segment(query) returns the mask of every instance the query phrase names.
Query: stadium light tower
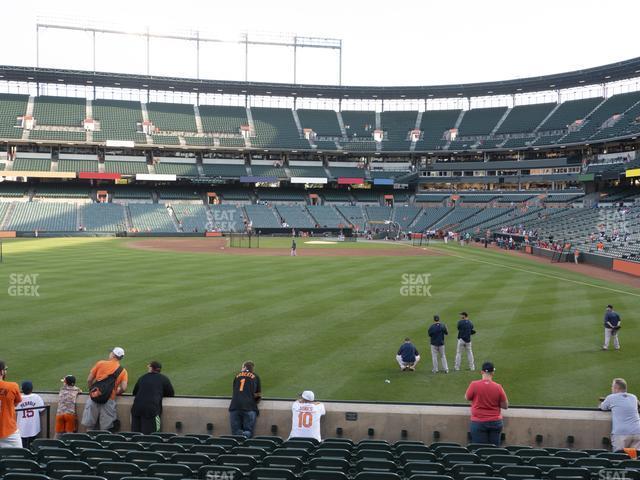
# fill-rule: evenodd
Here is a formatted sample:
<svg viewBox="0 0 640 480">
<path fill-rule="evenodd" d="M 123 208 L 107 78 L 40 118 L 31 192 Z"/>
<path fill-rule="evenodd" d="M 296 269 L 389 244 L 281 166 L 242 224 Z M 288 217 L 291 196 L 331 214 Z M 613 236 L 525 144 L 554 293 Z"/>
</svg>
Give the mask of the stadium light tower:
<svg viewBox="0 0 640 480">
<path fill-rule="evenodd" d="M 200 49 L 202 43 L 233 44 L 244 46 L 244 81 L 248 81 L 249 49 L 251 45 L 292 48 L 293 53 L 293 83 L 297 84 L 297 65 L 298 49 L 304 48 L 323 49 L 338 51 L 338 85 L 342 85 L 342 39 L 307 36 L 283 33 L 252 33 L 246 32 L 228 37 L 217 35 L 209 35 L 198 30 L 180 31 L 173 33 L 152 32 L 148 26 L 142 30 L 129 29 L 121 26 L 111 26 L 103 22 L 79 21 L 80 20 L 54 17 L 38 17 L 36 23 L 36 66 L 40 68 L 40 30 L 47 29 L 83 32 L 91 33 L 93 71 L 96 72 L 96 34 L 104 34 L 139 37 L 145 39 L 146 49 L 146 74 L 151 76 L 150 67 L 150 52 L 152 39 L 160 39 L 192 42 L 196 51 L 196 78 L 200 79 Z"/>
</svg>

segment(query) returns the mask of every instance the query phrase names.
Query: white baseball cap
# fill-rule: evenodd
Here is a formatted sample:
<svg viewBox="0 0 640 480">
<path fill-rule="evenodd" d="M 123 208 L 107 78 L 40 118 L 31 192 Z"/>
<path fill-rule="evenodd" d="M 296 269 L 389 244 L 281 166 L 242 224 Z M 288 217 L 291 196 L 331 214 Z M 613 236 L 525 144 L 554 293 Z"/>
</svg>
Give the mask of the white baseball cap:
<svg viewBox="0 0 640 480">
<path fill-rule="evenodd" d="M 303 391 L 301 395 L 300 395 L 302 399 L 312 402 L 315 400 L 315 396 L 313 391 Z"/>
<path fill-rule="evenodd" d="M 114 347 L 116 348 L 113 348 L 112 352 L 115 356 L 119 358 L 123 358 L 125 356 L 125 352 L 123 348 L 119 347 Z"/>
</svg>

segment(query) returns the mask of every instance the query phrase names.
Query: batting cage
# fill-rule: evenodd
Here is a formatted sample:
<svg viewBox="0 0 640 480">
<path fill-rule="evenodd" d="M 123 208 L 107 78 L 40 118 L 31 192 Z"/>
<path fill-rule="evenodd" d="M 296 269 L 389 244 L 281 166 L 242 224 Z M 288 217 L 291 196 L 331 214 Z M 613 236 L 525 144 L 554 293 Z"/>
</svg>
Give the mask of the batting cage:
<svg viewBox="0 0 640 480">
<path fill-rule="evenodd" d="M 260 248 L 260 235 L 252 233 L 246 233 L 229 233 L 229 248 Z"/>
</svg>

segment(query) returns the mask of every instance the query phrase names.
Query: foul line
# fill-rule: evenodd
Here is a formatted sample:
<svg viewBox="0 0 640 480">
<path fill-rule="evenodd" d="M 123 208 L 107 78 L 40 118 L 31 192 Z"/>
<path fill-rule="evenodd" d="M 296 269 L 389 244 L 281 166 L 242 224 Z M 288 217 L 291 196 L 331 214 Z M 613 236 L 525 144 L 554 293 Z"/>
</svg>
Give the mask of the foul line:
<svg viewBox="0 0 640 480">
<path fill-rule="evenodd" d="M 640 297 L 640 293 L 635 293 L 590 283 L 571 279 L 557 275 L 544 273 L 504 264 L 491 262 L 463 255 L 453 253 L 448 250 L 444 250 L 446 254 L 459 258 L 485 264 L 528 273 L 541 276 L 569 282 L 590 287 L 606 290 L 613 292 L 631 296 Z"/>
</svg>

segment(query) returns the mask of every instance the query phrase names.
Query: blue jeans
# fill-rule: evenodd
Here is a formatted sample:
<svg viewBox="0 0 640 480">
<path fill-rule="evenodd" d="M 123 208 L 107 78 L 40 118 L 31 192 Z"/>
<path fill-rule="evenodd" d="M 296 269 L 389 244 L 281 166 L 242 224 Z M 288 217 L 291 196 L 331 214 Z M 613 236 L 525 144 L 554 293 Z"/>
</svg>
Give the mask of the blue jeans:
<svg viewBox="0 0 640 480">
<path fill-rule="evenodd" d="M 250 439 L 253 435 L 257 415 L 257 411 L 236 410 L 232 410 L 229 412 L 230 418 L 230 424 L 232 435 L 242 435 Z"/>
<path fill-rule="evenodd" d="M 471 422 L 471 442 L 476 443 L 492 444 L 500 447 L 501 435 L 503 427 L 502 419 L 497 421 L 478 422 L 474 421 Z"/>
</svg>

